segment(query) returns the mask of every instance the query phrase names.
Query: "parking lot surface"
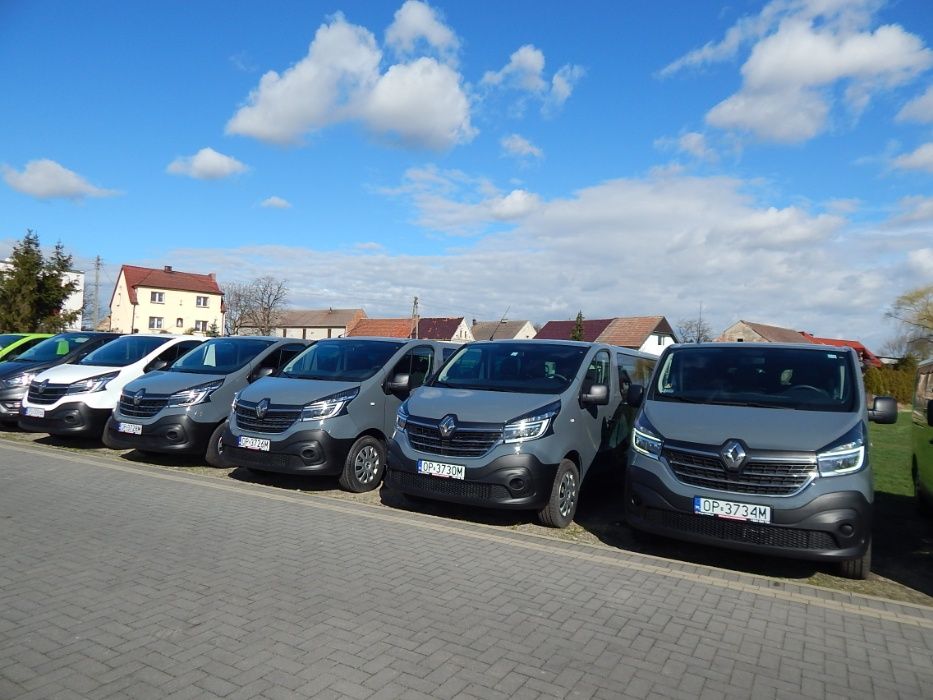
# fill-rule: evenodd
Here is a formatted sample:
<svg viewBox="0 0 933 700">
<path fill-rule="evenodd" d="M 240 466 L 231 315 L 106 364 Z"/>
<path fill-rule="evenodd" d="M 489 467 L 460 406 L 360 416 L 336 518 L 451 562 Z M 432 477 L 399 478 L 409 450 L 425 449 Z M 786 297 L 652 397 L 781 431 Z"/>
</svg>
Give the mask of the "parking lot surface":
<svg viewBox="0 0 933 700">
<path fill-rule="evenodd" d="M 828 591 L 689 564 L 551 540 L 495 528 L 269 488 L 26 445 L 0 444 L 0 698 L 321 698 L 756 697 L 928 697 L 933 683 L 933 609 Z"/>
</svg>

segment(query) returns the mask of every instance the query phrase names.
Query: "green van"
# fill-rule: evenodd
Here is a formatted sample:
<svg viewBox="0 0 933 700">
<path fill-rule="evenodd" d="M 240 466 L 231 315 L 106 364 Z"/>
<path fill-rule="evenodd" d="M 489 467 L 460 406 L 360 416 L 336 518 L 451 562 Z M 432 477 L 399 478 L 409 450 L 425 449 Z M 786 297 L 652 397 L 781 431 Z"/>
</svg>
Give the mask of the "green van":
<svg viewBox="0 0 933 700">
<path fill-rule="evenodd" d="M 51 334 L 43 333 L 9 333 L 5 334 L 0 334 L 0 361 L 10 360 L 14 359 L 27 350 L 45 339 L 51 337 Z"/>
</svg>

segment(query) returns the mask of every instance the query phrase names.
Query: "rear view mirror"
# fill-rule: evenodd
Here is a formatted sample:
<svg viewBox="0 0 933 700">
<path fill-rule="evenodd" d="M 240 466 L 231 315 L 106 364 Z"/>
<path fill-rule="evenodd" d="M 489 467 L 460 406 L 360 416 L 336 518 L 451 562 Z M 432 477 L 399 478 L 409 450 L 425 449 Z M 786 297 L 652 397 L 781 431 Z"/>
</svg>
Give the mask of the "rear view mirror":
<svg viewBox="0 0 933 700">
<path fill-rule="evenodd" d="M 644 386 L 640 384 L 631 384 L 626 395 L 626 404 L 633 408 L 637 408 L 642 404 L 644 396 Z"/>
<path fill-rule="evenodd" d="M 868 419 L 879 424 L 892 424 L 896 423 L 897 417 L 897 402 L 893 397 L 874 397 L 872 406 L 868 411 Z"/>
<path fill-rule="evenodd" d="M 590 387 L 588 392 L 581 394 L 580 399 L 581 404 L 600 405 L 607 405 L 609 402 L 609 389 L 607 385 L 603 384 L 595 384 Z"/>
<path fill-rule="evenodd" d="M 406 374 L 396 374 L 386 384 L 388 391 L 393 392 L 405 392 L 410 390 L 410 375 Z"/>
<path fill-rule="evenodd" d="M 159 359 L 155 359 L 145 368 L 145 372 L 157 371 L 163 369 L 169 365 L 165 360 Z"/>
<path fill-rule="evenodd" d="M 271 367 L 259 367 L 250 374 L 249 381 L 251 383 L 261 378 L 269 376 L 273 374 L 275 370 Z"/>
</svg>

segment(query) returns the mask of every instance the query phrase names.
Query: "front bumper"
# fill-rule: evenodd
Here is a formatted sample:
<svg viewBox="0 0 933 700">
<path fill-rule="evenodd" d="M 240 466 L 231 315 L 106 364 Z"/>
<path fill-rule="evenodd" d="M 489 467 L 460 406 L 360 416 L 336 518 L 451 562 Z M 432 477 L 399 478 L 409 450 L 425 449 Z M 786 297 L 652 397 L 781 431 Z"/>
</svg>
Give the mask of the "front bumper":
<svg viewBox="0 0 933 700">
<path fill-rule="evenodd" d="M 512 454 L 501 456 L 480 467 L 467 467 L 465 480 L 440 477 L 418 473 L 418 459 L 409 457 L 395 440 L 391 440 L 388 447 L 386 482 L 388 486 L 403 493 L 432 499 L 483 507 L 521 510 L 542 508 L 549 499 L 558 465 L 542 463 L 535 455 L 528 453 Z M 456 458 L 439 456 L 425 455 L 430 460 L 440 462 L 457 462 Z"/>
<path fill-rule="evenodd" d="M 113 446 L 122 449 L 137 449 L 148 452 L 204 454 L 208 441 L 217 424 L 198 422 L 186 415 L 166 415 L 151 424 L 142 424 L 142 433 L 138 435 L 117 431 L 117 425 L 121 419 L 116 415 L 106 428 L 108 440 Z M 127 418 L 123 422 L 139 424 L 138 420 Z"/>
<path fill-rule="evenodd" d="M 19 413 L 22 401 L 25 396 L 27 391 L 26 387 L 14 387 L 0 390 L 0 422 L 16 424 L 20 418 Z"/>
<path fill-rule="evenodd" d="M 745 551 L 799 559 L 823 561 L 839 561 L 858 558 L 864 554 L 870 541 L 872 506 L 860 491 L 842 491 L 822 494 L 797 508 L 782 507 L 780 498 L 763 498 L 735 493 L 711 493 L 710 496 L 732 501 L 760 503 L 771 506 L 771 524 L 760 524 L 695 514 L 692 497 L 681 495 L 669 489 L 657 475 L 634 464 L 630 464 L 627 472 L 625 498 L 625 511 L 628 524 L 636 529 L 686 541 Z"/>
<path fill-rule="evenodd" d="M 259 439 L 270 439 L 270 447 L 268 451 L 237 447 L 239 437 L 229 426 L 223 433 L 223 447 L 220 453 L 221 459 L 226 467 L 244 467 L 262 471 L 299 475 L 339 475 L 343 470 L 347 455 L 355 439 L 342 439 L 334 438 L 324 430 L 318 429 L 299 431 L 284 439 L 276 440 L 270 435 L 264 435 Z"/>
<path fill-rule="evenodd" d="M 26 416 L 21 413 L 18 418 L 18 424 L 21 429 L 32 432 L 39 432 L 62 436 L 83 436 L 99 438 L 102 434 L 106 421 L 112 413 L 112 409 L 95 409 L 82 402 L 72 402 L 63 404 L 53 409 L 47 409 L 43 417 Z"/>
</svg>

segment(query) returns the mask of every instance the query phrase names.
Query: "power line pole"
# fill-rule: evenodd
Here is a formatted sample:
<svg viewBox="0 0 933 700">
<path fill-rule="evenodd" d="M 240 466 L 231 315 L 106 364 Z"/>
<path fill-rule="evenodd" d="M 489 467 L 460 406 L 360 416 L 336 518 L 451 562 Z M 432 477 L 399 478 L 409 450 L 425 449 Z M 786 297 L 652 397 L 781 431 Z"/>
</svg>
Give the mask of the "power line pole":
<svg viewBox="0 0 933 700">
<path fill-rule="evenodd" d="M 418 328 L 420 319 L 419 312 L 419 300 L 417 296 L 415 296 L 413 302 L 412 314 L 413 334 L 414 339 L 418 339 Z"/>
<path fill-rule="evenodd" d="M 94 284 L 94 317 L 93 330 L 97 330 L 99 323 L 99 313 L 100 315 L 99 298 L 100 272 L 102 264 L 101 258 L 98 254 L 95 259 L 94 264 L 95 269 Z"/>
</svg>

